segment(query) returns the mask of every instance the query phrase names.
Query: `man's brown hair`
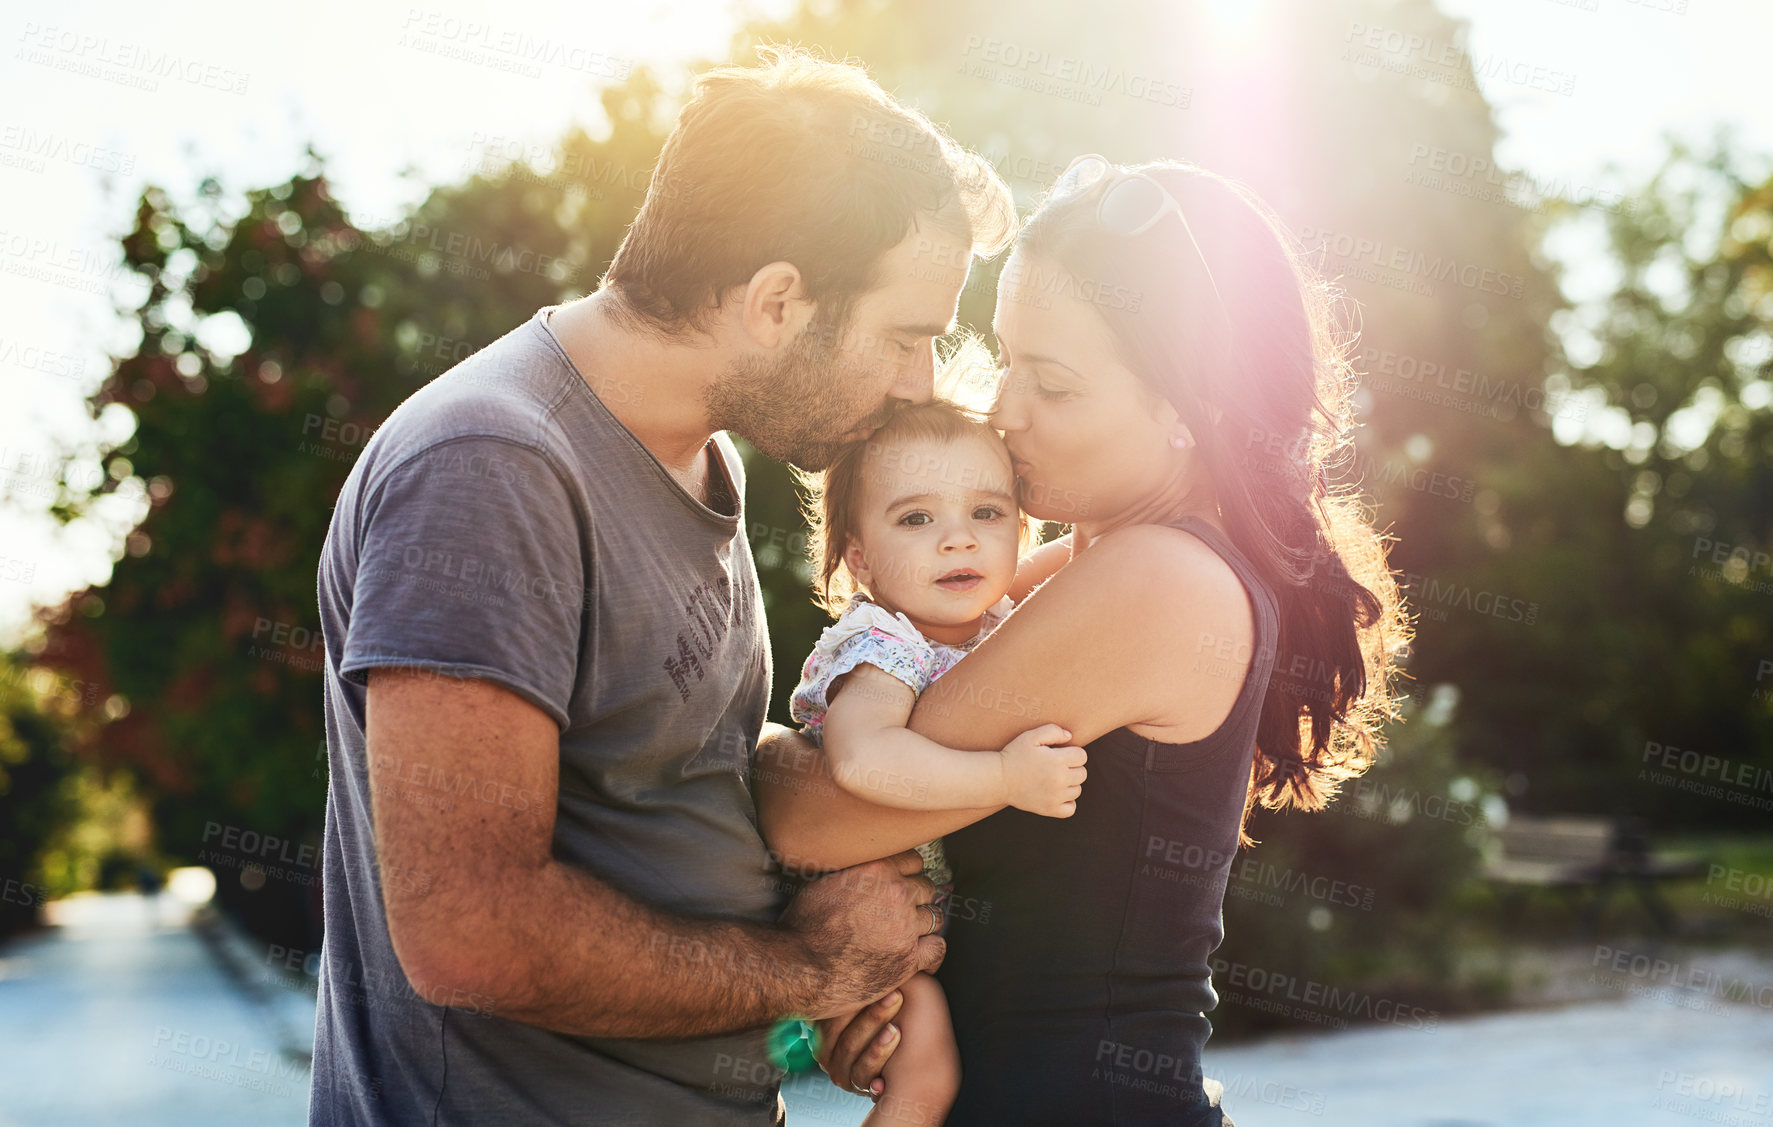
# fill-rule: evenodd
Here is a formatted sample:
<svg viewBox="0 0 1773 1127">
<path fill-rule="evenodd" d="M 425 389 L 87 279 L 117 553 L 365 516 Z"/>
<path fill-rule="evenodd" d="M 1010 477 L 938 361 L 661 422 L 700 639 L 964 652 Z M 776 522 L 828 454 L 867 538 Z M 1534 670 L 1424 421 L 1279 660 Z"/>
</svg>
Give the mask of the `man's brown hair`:
<svg viewBox="0 0 1773 1127">
<path fill-rule="evenodd" d="M 985 160 L 961 148 L 922 114 L 895 101 L 857 65 L 823 60 L 793 47 L 764 47 L 759 67 L 718 66 L 700 74 L 653 172 L 647 195 L 603 279 L 649 327 L 673 336 L 700 330 L 726 290 L 748 282 L 760 267 L 783 260 L 799 268 L 808 299 L 818 303 L 823 324 L 840 327 L 852 300 L 873 287 L 876 261 L 923 220 L 977 256 L 988 257 L 1006 247 L 1015 230 L 1014 200 L 1006 185 Z"/>
</svg>

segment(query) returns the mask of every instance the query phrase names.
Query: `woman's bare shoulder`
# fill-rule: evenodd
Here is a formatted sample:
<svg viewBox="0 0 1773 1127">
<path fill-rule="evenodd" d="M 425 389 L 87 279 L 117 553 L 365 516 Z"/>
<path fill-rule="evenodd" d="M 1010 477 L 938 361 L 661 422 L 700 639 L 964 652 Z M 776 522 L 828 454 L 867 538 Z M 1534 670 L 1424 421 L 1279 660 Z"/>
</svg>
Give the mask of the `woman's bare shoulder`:
<svg viewBox="0 0 1773 1127">
<path fill-rule="evenodd" d="M 1231 565 L 1203 539 L 1184 529 L 1146 525 L 1125 528 L 1105 536 L 1089 550 L 1105 549 L 1103 564 L 1140 585 L 1143 613 L 1127 622 L 1127 637 L 1148 659 L 1137 675 L 1136 697 L 1144 703 L 1145 714 L 1127 724 L 1136 734 L 1165 742 L 1189 742 L 1215 730 L 1232 709 L 1252 656 L 1256 628 L 1249 594 Z"/>
<path fill-rule="evenodd" d="M 1187 530 L 1163 525 L 1145 524 L 1124 527 L 1102 535 L 1074 560 L 1074 565 L 1090 559 L 1097 574 L 1111 573 L 1154 585 L 1146 589 L 1156 601 L 1165 603 L 1228 600 L 1247 605 L 1247 592 L 1228 562 L 1203 539 Z"/>
</svg>

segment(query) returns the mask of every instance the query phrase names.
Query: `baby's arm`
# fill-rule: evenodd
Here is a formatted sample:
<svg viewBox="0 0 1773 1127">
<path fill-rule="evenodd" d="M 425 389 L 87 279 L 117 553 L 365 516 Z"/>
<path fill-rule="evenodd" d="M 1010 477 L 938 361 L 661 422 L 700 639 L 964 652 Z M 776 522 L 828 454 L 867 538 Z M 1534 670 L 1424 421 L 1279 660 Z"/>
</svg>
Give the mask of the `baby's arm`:
<svg viewBox="0 0 1773 1127">
<path fill-rule="evenodd" d="M 884 806 L 916 810 L 965 809 L 1009 804 L 1032 812 L 1061 817 L 1072 814 L 1084 775 L 1084 749 L 1061 746 L 1070 733 L 1051 723 L 1018 736 L 1002 752 L 958 750 L 942 746 L 903 727 L 917 698 L 901 680 L 870 664 L 859 664 L 828 691 L 828 705 L 823 728 L 823 744 L 835 780 L 845 791 Z"/>
<path fill-rule="evenodd" d="M 1015 576 L 1007 593 L 1012 602 L 1019 605 L 1023 598 L 1071 560 L 1072 534 L 1068 534 L 1042 545 L 1020 559 Z"/>
</svg>

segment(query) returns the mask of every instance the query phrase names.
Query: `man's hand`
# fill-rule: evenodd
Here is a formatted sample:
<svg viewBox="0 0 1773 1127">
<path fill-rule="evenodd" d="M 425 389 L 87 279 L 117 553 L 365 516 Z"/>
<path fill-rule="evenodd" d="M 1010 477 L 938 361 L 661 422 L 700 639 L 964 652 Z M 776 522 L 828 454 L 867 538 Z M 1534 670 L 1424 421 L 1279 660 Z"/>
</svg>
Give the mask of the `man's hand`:
<svg viewBox="0 0 1773 1127">
<path fill-rule="evenodd" d="M 939 910 L 931 906 L 937 890 L 922 874 L 922 859 L 912 850 L 881 859 L 821 877 L 804 888 L 787 907 L 779 921 L 805 942 L 822 984 L 820 1003 L 807 1017 L 817 1020 L 845 1014 L 889 991 L 919 971 L 932 972 L 942 963 L 946 942 L 933 934 L 940 926 Z"/>
</svg>

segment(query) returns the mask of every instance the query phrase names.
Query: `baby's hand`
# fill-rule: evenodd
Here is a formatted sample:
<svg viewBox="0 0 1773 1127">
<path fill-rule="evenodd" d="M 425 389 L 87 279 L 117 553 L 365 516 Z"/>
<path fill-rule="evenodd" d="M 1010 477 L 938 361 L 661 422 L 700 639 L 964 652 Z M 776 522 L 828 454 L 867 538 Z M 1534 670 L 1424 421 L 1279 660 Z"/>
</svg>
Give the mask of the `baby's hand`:
<svg viewBox="0 0 1773 1127">
<path fill-rule="evenodd" d="M 1064 818 L 1073 816 L 1086 774 L 1087 751 L 1081 747 L 1064 745 L 1072 735 L 1060 726 L 1050 723 L 1023 733 L 1006 745 L 1000 753 L 1008 803 L 1019 809 L 1049 817 Z"/>
</svg>

